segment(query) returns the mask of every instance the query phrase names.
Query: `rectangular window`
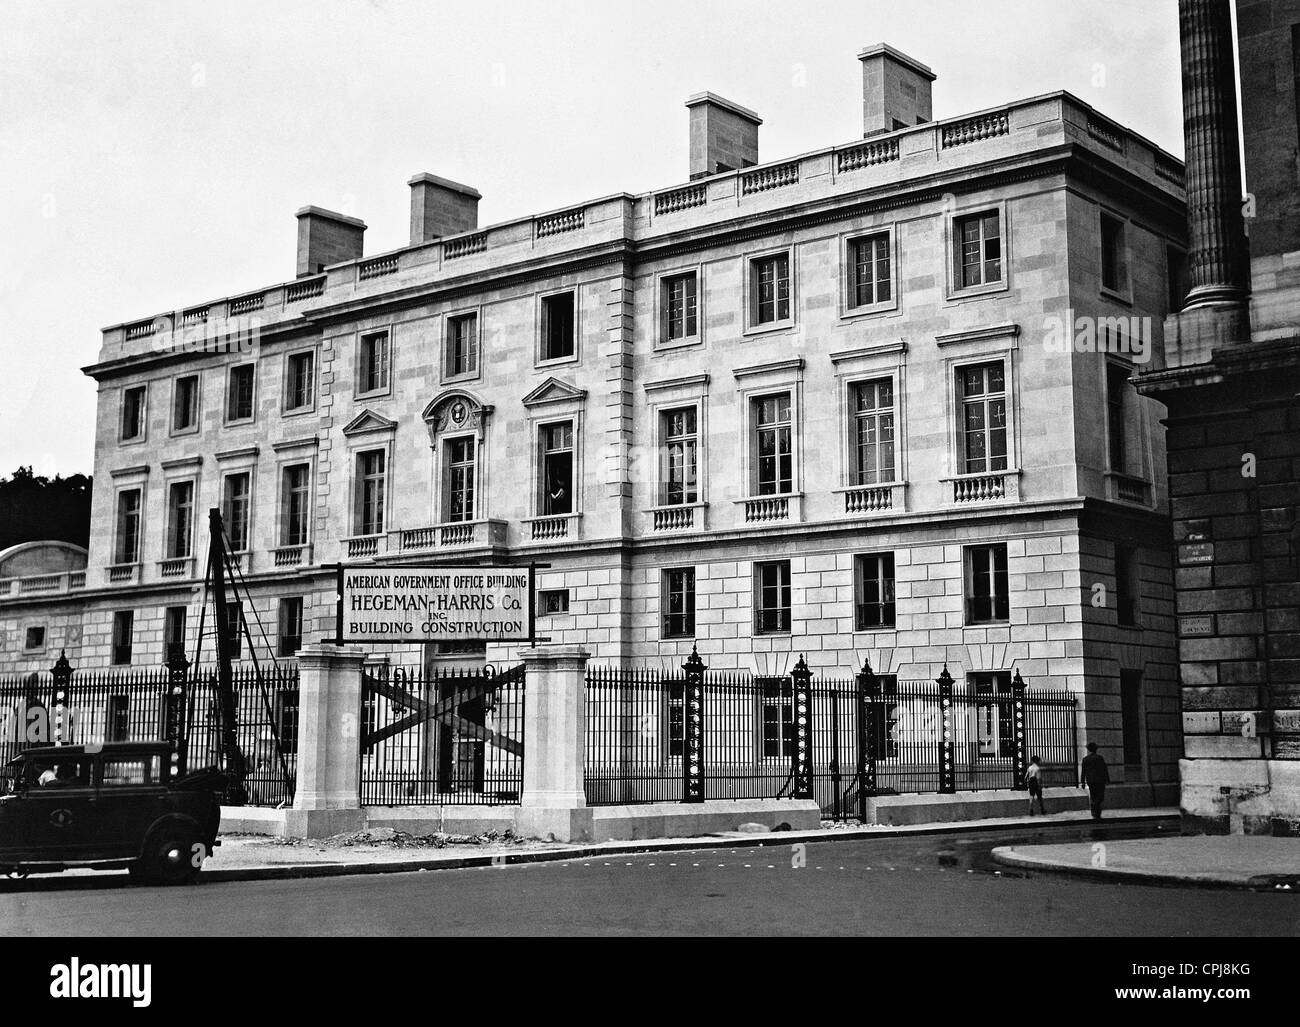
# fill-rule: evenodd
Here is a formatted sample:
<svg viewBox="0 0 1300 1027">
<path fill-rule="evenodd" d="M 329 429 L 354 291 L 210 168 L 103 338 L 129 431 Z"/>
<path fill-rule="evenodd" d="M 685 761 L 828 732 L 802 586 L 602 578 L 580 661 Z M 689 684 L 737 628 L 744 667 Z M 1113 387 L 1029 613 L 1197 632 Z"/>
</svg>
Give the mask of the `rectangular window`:
<svg viewBox="0 0 1300 1027">
<path fill-rule="evenodd" d="M 966 551 L 967 611 L 966 619 L 968 624 L 976 624 L 1007 621 L 1009 617 L 1007 550 L 1005 543 L 968 547 Z"/>
<path fill-rule="evenodd" d="M 789 392 L 755 399 L 753 403 L 755 464 L 754 495 L 783 495 L 793 492 L 793 476 L 791 398 Z"/>
<path fill-rule="evenodd" d="M 115 557 L 113 561 L 117 564 L 130 564 L 139 562 L 141 517 L 141 489 L 127 489 L 118 494 Z"/>
<path fill-rule="evenodd" d="M 243 625 L 242 602 L 237 600 L 226 602 L 226 643 L 229 649 L 231 659 L 239 659 L 241 654 L 242 632 Z"/>
<path fill-rule="evenodd" d="M 775 561 L 755 564 L 755 593 L 756 633 L 761 634 L 789 632 L 791 623 L 791 574 L 789 561 Z"/>
<path fill-rule="evenodd" d="M 445 366 L 447 377 L 471 376 L 477 372 L 478 364 L 478 317 L 476 313 L 468 313 L 447 318 Z"/>
<path fill-rule="evenodd" d="M 666 341 L 678 341 L 695 337 L 698 333 L 698 273 L 692 272 L 665 277 L 662 283 L 662 297 L 664 324 L 663 334 Z"/>
<path fill-rule="evenodd" d="M 275 714 L 277 730 L 283 751 L 288 754 L 296 754 L 298 749 L 299 727 L 300 694 L 298 689 L 286 689 L 276 693 Z"/>
<path fill-rule="evenodd" d="M 185 558 L 191 556 L 194 485 L 193 481 L 171 482 L 168 497 L 168 521 L 166 555 L 169 559 Z"/>
<path fill-rule="evenodd" d="M 1015 753 L 1015 743 L 1013 723 L 1014 712 L 1011 691 L 1011 676 L 1009 672 L 973 672 L 968 676 L 976 697 L 975 707 L 977 754 L 980 759 L 1000 759 L 1013 757 Z"/>
<path fill-rule="evenodd" d="M 541 427 L 541 479 L 543 492 L 539 506 L 543 515 L 555 515 L 568 514 L 574 511 L 573 491 L 574 487 L 573 474 L 574 470 L 573 425 L 568 421 Z"/>
<path fill-rule="evenodd" d="M 1008 466 L 1007 433 L 1007 412 L 1003 361 L 989 363 L 962 368 L 957 371 L 961 408 L 962 462 L 961 471 L 966 474 L 1006 470 Z"/>
<path fill-rule="evenodd" d="M 1138 605 L 1137 588 L 1138 584 L 1136 550 L 1130 547 L 1115 545 L 1115 597 L 1118 625 L 1132 626 L 1137 624 Z"/>
<path fill-rule="evenodd" d="M 695 568 L 666 569 L 663 573 L 663 611 L 662 638 L 689 638 L 695 635 Z"/>
<path fill-rule="evenodd" d="M 385 331 L 365 334 L 360 338 L 358 392 L 364 394 L 386 391 L 389 386 L 389 333 Z"/>
<path fill-rule="evenodd" d="M 1120 677 L 1123 758 L 1126 766 L 1141 767 L 1143 762 L 1142 749 L 1143 724 L 1142 679 L 1141 673 L 1136 671 L 1121 670 Z"/>
<path fill-rule="evenodd" d="M 1115 472 L 1122 473 L 1126 471 L 1126 460 L 1127 440 L 1125 424 L 1125 396 L 1128 388 L 1129 369 L 1117 365 L 1108 363 L 1106 372 L 1107 400 L 1107 421 L 1110 469 Z"/>
<path fill-rule="evenodd" d="M 539 596 L 540 614 L 544 616 L 566 614 L 569 610 L 569 593 L 567 589 L 549 589 L 540 591 Z"/>
<path fill-rule="evenodd" d="M 572 291 L 542 298 L 542 325 L 541 360 L 546 361 L 572 357 L 575 353 L 575 295 Z"/>
<path fill-rule="evenodd" d="M 124 742 L 129 740 L 129 721 L 130 705 L 129 696 L 123 694 L 109 695 L 107 718 L 106 742 Z M 136 774 L 129 775 L 127 782 L 116 780 L 123 776 L 122 767 L 110 772 L 110 766 L 107 761 L 103 771 L 105 779 L 112 777 L 114 783 L 144 783 L 144 761 L 131 761 Z"/>
<path fill-rule="evenodd" d="M 790 319 L 791 282 L 790 277 L 790 257 L 788 252 L 756 259 L 751 263 L 752 322 L 755 326 L 782 322 Z"/>
<path fill-rule="evenodd" d="M 382 534 L 384 527 L 386 492 L 386 454 L 384 450 L 372 450 L 357 454 L 357 463 L 355 533 L 362 536 Z"/>
<path fill-rule="evenodd" d="M 762 752 L 764 758 L 790 758 L 793 753 L 795 738 L 793 714 L 793 684 L 788 677 L 759 679 L 761 700 Z"/>
<path fill-rule="evenodd" d="M 889 233 L 885 232 L 850 241 L 849 246 L 850 266 L 849 294 L 851 307 L 861 307 L 887 302 L 891 299 L 891 266 Z"/>
<path fill-rule="evenodd" d="M 164 648 L 165 656 L 170 659 L 174 655 L 184 655 L 186 639 L 187 613 L 187 607 L 166 607 L 164 623 Z"/>
<path fill-rule="evenodd" d="M 851 392 L 854 403 L 854 460 L 852 485 L 869 485 L 893 482 L 895 478 L 895 419 L 893 381 L 889 377 L 855 384 Z"/>
<path fill-rule="evenodd" d="M 899 758 L 900 736 L 905 733 L 898 731 L 899 709 L 897 702 L 885 702 L 870 702 L 868 711 L 869 721 L 868 730 L 872 732 L 874 751 L 878 758 Z M 887 700 L 897 698 L 897 677 L 893 675 L 882 675 L 878 677 L 881 697 Z"/>
<path fill-rule="evenodd" d="M 287 359 L 286 370 L 286 384 L 285 407 L 287 411 L 293 411 L 311 408 L 314 402 L 314 351 L 306 351 L 300 353 L 290 354 Z"/>
<path fill-rule="evenodd" d="M 856 559 L 856 606 L 855 629 L 860 631 L 894 626 L 896 618 L 894 557 L 892 553 L 860 555 Z"/>
<path fill-rule="evenodd" d="M 693 406 L 665 411 L 662 415 L 662 429 L 664 441 L 664 489 L 662 501 L 665 505 L 691 504 L 698 501 L 698 433 L 697 408 Z"/>
<path fill-rule="evenodd" d="M 955 231 L 955 282 L 958 290 L 996 283 L 1002 281 L 1002 249 L 999 211 L 989 211 L 956 218 L 954 223 Z"/>
<path fill-rule="evenodd" d="M 226 419 L 230 422 L 249 420 L 253 418 L 254 364 L 242 364 L 230 368 L 228 378 Z"/>
<path fill-rule="evenodd" d="M 280 599 L 278 609 L 278 655 L 282 657 L 290 657 L 295 655 L 301 646 L 302 637 L 303 597 L 289 597 Z"/>
<path fill-rule="evenodd" d="M 198 423 L 198 407 L 199 379 L 196 374 L 176 378 L 174 385 L 173 406 L 173 431 L 180 432 L 196 428 Z"/>
<path fill-rule="evenodd" d="M 126 441 L 138 440 L 144 437 L 146 400 L 146 386 L 129 387 L 123 391 L 122 405 L 121 440 Z"/>
<path fill-rule="evenodd" d="M 230 551 L 237 553 L 247 552 L 250 543 L 249 532 L 251 481 L 251 476 L 248 471 L 227 475 L 224 480 L 223 505 L 222 513 Z"/>
<path fill-rule="evenodd" d="M 44 626 L 31 626 L 26 628 L 24 640 L 24 650 L 29 651 L 39 651 L 45 649 L 46 630 Z"/>
<path fill-rule="evenodd" d="M 288 546 L 300 546 L 307 545 L 309 534 L 310 498 L 310 464 L 296 464 L 285 467 L 283 472 L 284 478 L 283 492 L 284 510 L 282 529 L 282 544 Z"/>
<path fill-rule="evenodd" d="M 1185 251 L 1169 245 L 1166 249 L 1168 300 L 1168 312 L 1173 313 L 1182 310 L 1190 285 L 1187 258 Z"/>
<path fill-rule="evenodd" d="M 134 620 L 133 611 L 116 611 L 113 618 L 111 660 L 114 665 L 126 665 L 131 663 Z"/>
<path fill-rule="evenodd" d="M 1122 292 L 1126 285 L 1126 273 L 1124 243 L 1124 222 L 1102 211 L 1100 218 L 1101 256 L 1101 279 L 1103 288 L 1115 292 Z"/>
<path fill-rule="evenodd" d="M 684 750 L 685 719 L 684 698 L 684 684 L 681 680 L 670 681 L 667 700 L 668 726 L 668 757 L 682 757 Z"/>
<path fill-rule="evenodd" d="M 444 518 L 446 522 L 464 522 L 473 520 L 475 515 L 476 444 L 473 435 L 447 440 L 445 444 L 446 464 Z"/>
</svg>

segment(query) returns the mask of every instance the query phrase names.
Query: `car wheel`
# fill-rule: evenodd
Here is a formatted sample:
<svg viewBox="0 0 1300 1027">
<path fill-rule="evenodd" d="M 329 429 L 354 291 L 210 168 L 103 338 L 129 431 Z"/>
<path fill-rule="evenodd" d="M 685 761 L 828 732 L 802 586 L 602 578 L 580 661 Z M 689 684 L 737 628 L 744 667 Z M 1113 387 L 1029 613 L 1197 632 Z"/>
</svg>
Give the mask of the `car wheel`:
<svg viewBox="0 0 1300 1027">
<path fill-rule="evenodd" d="M 152 832 L 146 842 L 138 865 L 140 878 L 150 884 L 173 885 L 191 883 L 197 878 L 200 867 L 195 865 L 192 855 L 199 838 L 196 827 L 182 823 L 167 823 Z"/>
</svg>

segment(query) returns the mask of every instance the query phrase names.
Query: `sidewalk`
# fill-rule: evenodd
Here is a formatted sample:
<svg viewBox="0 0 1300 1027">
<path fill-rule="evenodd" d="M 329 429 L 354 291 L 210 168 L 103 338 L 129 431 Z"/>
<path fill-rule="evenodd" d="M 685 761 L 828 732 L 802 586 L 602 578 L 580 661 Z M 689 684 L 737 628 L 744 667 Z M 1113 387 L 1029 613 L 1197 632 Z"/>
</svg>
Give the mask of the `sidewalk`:
<svg viewBox="0 0 1300 1027">
<path fill-rule="evenodd" d="M 224 835 L 215 854 L 204 865 L 202 881 L 232 881 L 426 871 L 503 865 L 627 853 L 792 844 L 883 837 L 919 836 L 1090 822 L 1087 812 L 1068 811 L 1045 817 L 1015 817 L 901 827 L 844 825 L 800 832 L 738 831 L 702 836 L 639 841 L 568 844 L 486 835 L 473 840 L 448 836 L 436 839 L 416 839 L 384 829 L 317 841 L 292 841 L 261 836 Z M 1165 807 L 1118 811 L 1107 819 L 1109 824 L 1162 820 L 1168 825 L 1177 823 L 1177 811 Z"/>
<path fill-rule="evenodd" d="M 1179 837 L 998 847 L 993 850 L 994 860 L 1005 865 L 1026 869 L 1053 871 L 1097 878 L 1168 884 L 1221 886 L 1300 892 L 1300 839 L 1237 835 Z"/>
</svg>

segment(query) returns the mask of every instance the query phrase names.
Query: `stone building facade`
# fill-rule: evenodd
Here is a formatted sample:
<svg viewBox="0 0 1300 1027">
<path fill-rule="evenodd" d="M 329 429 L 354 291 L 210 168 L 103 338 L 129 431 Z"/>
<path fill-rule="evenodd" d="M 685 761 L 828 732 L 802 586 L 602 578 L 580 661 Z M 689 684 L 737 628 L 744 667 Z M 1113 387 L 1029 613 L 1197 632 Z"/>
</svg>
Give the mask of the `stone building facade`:
<svg viewBox="0 0 1300 1027">
<path fill-rule="evenodd" d="M 1178 295 L 1185 241 L 1182 163 L 1063 91 L 956 118 L 929 121 L 931 69 L 885 45 L 863 50 L 863 138 L 778 162 L 758 162 L 759 115 L 711 93 L 690 98 L 690 181 L 644 195 L 619 194 L 480 229 L 477 190 L 426 174 L 411 179 L 411 245 L 365 257 L 363 223 L 311 206 L 300 211 L 296 279 L 107 329 L 92 375 L 99 385 L 95 504 L 78 658 L 85 665 L 159 661 L 169 639 L 195 647 L 207 509 L 222 508 L 252 604 L 243 613 L 280 653 L 334 633 L 334 564 L 539 563 L 538 633 L 558 642 L 583 644 L 602 662 L 678 664 L 694 647 L 711 667 L 783 673 L 801 653 L 818 674 L 849 675 L 864 662 L 903 678 L 978 675 L 981 688 L 1004 689 L 1017 668 L 1031 687 L 1067 688 L 1082 697 L 1082 726 L 1130 780 L 1172 783 L 1180 744 L 1162 407 L 1136 393 L 1128 379 L 1163 348 L 1162 322 Z M 401 664 L 512 657 L 495 647 L 477 654 L 397 645 L 375 655 Z M 0 598 L 6 668 L 36 665 L 15 649 L 13 627 L 22 598 Z"/>
<path fill-rule="evenodd" d="M 1169 475 L 1174 534 L 1185 759 L 1181 765 L 1181 805 L 1188 828 L 1209 833 L 1300 833 L 1300 521 L 1300 284 L 1295 269 L 1300 263 L 1300 196 L 1295 177 L 1300 30 L 1294 5 L 1263 0 L 1236 4 L 1249 241 L 1243 219 L 1231 13 L 1228 0 L 1182 0 L 1180 6 L 1186 127 L 1191 285 L 1186 305 L 1166 323 L 1166 366 L 1142 375 L 1139 388 L 1167 405 Z"/>
</svg>

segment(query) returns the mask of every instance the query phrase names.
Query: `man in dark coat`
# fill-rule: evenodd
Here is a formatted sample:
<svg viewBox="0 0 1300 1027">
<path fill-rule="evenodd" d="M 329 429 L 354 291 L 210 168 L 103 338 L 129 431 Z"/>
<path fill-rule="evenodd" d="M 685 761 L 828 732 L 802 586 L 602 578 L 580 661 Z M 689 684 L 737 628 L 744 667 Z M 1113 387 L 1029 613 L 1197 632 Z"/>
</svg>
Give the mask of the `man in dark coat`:
<svg viewBox="0 0 1300 1027">
<path fill-rule="evenodd" d="M 1081 764 L 1080 787 L 1087 787 L 1090 796 L 1091 814 L 1094 819 L 1101 819 L 1102 809 L 1106 787 L 1109 782 L 1108 767 L 1103 757 L 1098 754 L 1098 744 L 1090 741 L 1087 745 L 1088 755 L 1084 757 Z"/>
</svg>

